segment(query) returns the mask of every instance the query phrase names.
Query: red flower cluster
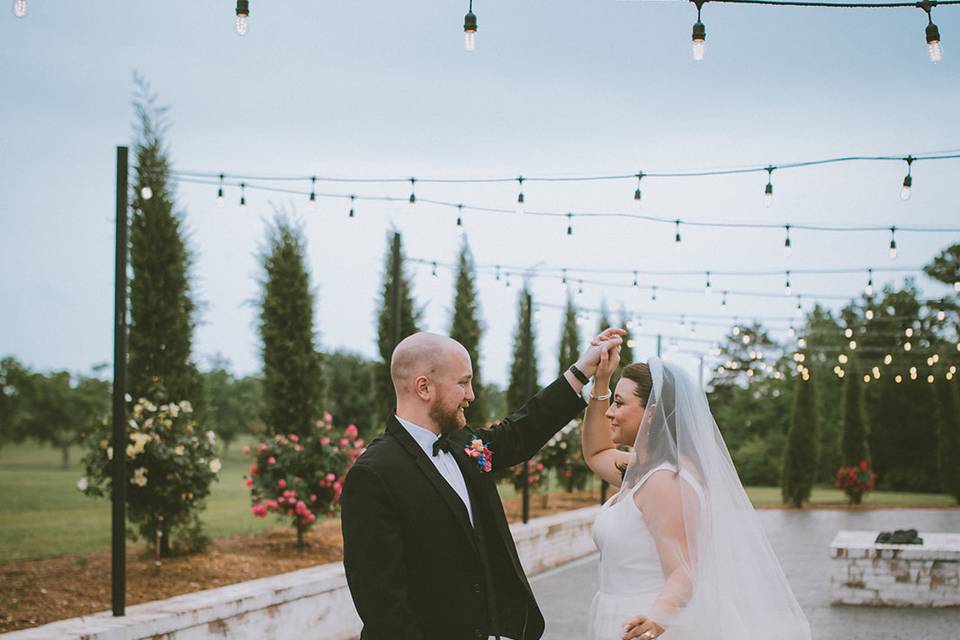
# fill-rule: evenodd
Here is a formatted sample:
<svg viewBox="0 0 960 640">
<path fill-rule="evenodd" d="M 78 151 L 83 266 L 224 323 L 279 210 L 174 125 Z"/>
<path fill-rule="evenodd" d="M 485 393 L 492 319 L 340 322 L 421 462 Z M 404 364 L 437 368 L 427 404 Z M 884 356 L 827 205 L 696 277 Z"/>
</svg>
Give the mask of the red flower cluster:
<svg viewBox="0 0 960 640">
<path fill-rule="evenodd" d="M 877 473 L 870 469 L 868 464 L 865 460 L 861 460 L 858 466 L 841 467 L 837 470 L 834 488 L 842 489 L 853 499 L 859 500 L 862 495 L 868 491 L 873 490 L 876 486 Z"/>
<path fill-rule="evenodd" d="M 527 476 L 528 488 L 532 491 L 542 486 L 546 478 L 546 473 L 544 465 L 537 461 L 531 461 L 527 466 L 529 470 Z M 511 468 L 512 473 L 511 480 L 516 490 L 521 490 L 523 485 L 523 480 L 525 468 L 524 463 Z"/>
<path fill-rule="evenodd" d="M 292 518 L 292 525 L 304 530 L 314 523 L 318 515 L 335 513 L 341 497 L 343 482 L 348 470 L 363 452 L 365 444 L 355 424 L 348 425 L 341 434 L 334 431 L 332 417 L 325 411 L 324 419 L 316 422 L 316 430 L 306 434 L 275 435 L 272 440 L 259 443 L 254 450 L 244 446 L 244 455 L 253 455 L 254 460 L 249 469 L 251 475 L 243 480 L 251 491 L 251 515 L 262 518 L 271 513 Z"/>
</svg>

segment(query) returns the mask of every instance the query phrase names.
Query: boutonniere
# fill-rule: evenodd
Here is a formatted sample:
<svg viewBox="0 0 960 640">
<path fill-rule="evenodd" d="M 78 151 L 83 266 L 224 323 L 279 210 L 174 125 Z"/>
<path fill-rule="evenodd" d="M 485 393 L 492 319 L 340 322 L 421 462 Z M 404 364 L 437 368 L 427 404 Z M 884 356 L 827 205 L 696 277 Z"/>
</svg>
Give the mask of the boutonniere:
<svg viewBox="0 0 960 640">
<path fill-rule="evenodd" d="M 474 437 L 469 446 L 464 448 L 464 452 L 471 458 L 475 459 L 481 471 L 487 473 L 492 470 L 492 457 L 493 453 L 479 437 Z"/>
</svg>

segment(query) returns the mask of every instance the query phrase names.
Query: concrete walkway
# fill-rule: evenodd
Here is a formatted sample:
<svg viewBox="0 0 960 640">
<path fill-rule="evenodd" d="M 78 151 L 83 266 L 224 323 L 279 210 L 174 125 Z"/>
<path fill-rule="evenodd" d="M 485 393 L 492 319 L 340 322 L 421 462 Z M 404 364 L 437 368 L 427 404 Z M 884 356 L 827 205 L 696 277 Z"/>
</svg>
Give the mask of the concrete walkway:
<svg viewBox="0 0 960 640">
<path fill-rule="evenodd" d="M 865 511 L 827 510 L 800 512 L 762 509 L 760 516 L 772 545 L 778 555 L 795 593 L 811 624 L 815 640 L 960 640 L 960 608 L 932 610 L 831 606 L 829 578 L 831 566 L 828 546 L 839 529 L 872 530 L 916 529 L 931 532 L 960 532 L 960 510 L 887 510 Z M 597 554 L 535 577 L 531 581 L 547 622 L 544 640 L 581 640 L 585 637 L 586 619 L 590 603 L 597 586 Z"/>
</svg>

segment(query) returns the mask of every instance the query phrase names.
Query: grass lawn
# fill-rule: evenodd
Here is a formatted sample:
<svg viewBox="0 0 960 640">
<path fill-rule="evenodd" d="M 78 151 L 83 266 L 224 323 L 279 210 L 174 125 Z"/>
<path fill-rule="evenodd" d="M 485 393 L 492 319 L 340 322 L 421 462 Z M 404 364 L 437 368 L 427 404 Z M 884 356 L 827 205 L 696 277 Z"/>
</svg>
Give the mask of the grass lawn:
<svg viewBox="0 0 960 640">
<path fill-rule="evenodd" d="M 83 473 L 79 463 L 82 453 L 78 448 L 70 453 L 70 469 L 61 470 L 59 451 L 29 443 L 0 448 L 0 493 L 6 501 L 4 517 L 0 521 L 0 563 L 16 560 L 110 550 L 110 506 L 108 500 L 83 496 L 74 486 Z M 214 484 L 202 518 L 209 534 L 218 537 L 257 532 L 282 526 L 278 520 L 253 518 L 249 511 L 249 494 L 241 479 L 249 463 L 241 454 L 242 443 L 235 443 L 223 461 L 220 481 Z M 955 504 L 949 495 L 873 492 L 865 500 L 865 505 L 944 507 Z M 747 493 L 757 507 L 781 505 L 778 487 L 748 487 Z M 844 493 L 830 488 L 814 489 L 812 500 L 814 506 L 846 503 Z M 512 487 L 501 485 L 501 493 L 505 498 L 514 494 Z"/>
<path fill-rule="evenodd" d="M 0 564 L 14 560 L 111 550 L 110 507 L 109 499 L 87 497 L 76 490 L 76 482 L 84 474 L 80 461 L 83 453 L 78 449 L 70 451 L 70 469 L 61 469 L 59 451 L 30 444 L 8 446 L 0 450 L 0 493 L 6 501 L 6 512 L 0 520 Z M 242 480 L 249 463 L 241 454 L 241 445 L 235 443 L 223 461 L 219 482 L 213 484 L 206 508 L 201 515 L 209 534 L 216 537 L 264 531 L 279 526 L 279 520 L 254 518 L 249 511 L 249 492 Z"/>
</svg>

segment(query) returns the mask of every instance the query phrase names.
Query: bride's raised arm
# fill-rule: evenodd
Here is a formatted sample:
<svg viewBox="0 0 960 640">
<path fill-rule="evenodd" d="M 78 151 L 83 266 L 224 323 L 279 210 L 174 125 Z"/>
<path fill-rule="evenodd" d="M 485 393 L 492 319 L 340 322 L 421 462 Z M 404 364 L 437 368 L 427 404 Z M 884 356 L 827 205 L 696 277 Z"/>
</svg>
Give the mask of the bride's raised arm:
<svg viewBox="0 0 960 640">
<path fill-rule="evenodd" d="M 608 410 L 611 396 L 610 383 L 612 375 L 620 360 L 619 350 L 619 346 L 602 353 L 581 432 L 581 443 L 584 460 L 590 469 L 602 479 L 618 487 L 622 481 L 622 470 L 629 463 L 629 454 L 618 451 L 612 437 L 609 424 L 605 414 Z M 603 340 L 609 329 L 598 336 L 597 340 Z"/>
</svg>

